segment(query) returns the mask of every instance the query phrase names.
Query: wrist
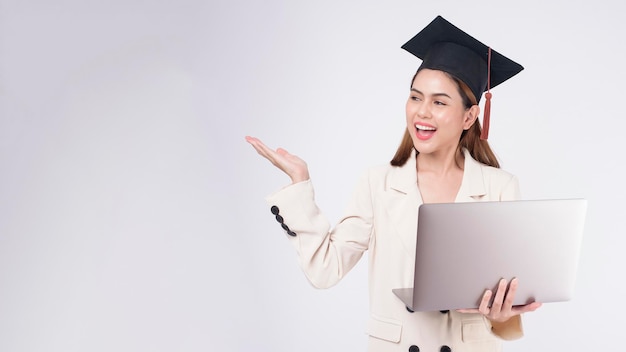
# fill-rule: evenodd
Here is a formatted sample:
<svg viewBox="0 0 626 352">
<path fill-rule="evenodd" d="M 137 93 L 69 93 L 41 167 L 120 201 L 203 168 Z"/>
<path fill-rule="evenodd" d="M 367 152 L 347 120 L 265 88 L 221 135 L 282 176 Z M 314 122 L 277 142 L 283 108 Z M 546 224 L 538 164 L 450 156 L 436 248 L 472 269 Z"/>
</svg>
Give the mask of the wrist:
<svg viewBox="0 0 626 352">
<path fill-rule="evenodd" d="M 521 323 L 521 315 L 516 315 L 503 322 L 493 321 L 490 320 L 492 333 L 505 340 L 513 340 L 521 338 L 523 335 L 523 331 Z"/>
</svg>

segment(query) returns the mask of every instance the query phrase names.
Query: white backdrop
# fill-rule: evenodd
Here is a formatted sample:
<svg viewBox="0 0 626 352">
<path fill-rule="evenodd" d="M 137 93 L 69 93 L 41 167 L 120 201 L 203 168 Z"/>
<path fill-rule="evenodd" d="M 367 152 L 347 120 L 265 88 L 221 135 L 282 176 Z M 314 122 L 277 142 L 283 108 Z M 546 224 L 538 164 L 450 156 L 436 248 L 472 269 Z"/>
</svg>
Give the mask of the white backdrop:
<svg viewBox="0 0 626 352">
<path fill-rule="evenodd" d="M 67 0 L 57 2 L 0 0 L 0 351 L 364 351 L 366 346 L 367 288 L 366 258 L 332 290 L 315 290 L 298 268 L 295 254 L 263 199 L 289 181 L 243 141 L 245 135 L 255 135 L 273 147 L 283 146 L 308 161 L 319 205 L 332 222 L 338 220 L 359 174 L 369 166 L 385 163 L 392 157 L 404 129 L 404 105 L 411 77 L 420 62 L 399 47 L 439 14 L 526 67 L 522 73 L 493 92 L 491 143 L 506 169 L 518 175 L 525 198 L 586 197 L 590 202 L 575 299 L 569 302 L 548 304 L 525 318 L 526 338 L 505 344 L 505 351 L 611 349 L 623 331 L 617 315 L 626 292 L 623 280 L 624 212 L 623 164 L 624 94 L 626 51 L 622 38 L 625 29 L 618 1 L 570 2 L 523 1 L 516 4 L 499 1 L 452 2 L 384 1 L 211 1 Z"/>
</svg>

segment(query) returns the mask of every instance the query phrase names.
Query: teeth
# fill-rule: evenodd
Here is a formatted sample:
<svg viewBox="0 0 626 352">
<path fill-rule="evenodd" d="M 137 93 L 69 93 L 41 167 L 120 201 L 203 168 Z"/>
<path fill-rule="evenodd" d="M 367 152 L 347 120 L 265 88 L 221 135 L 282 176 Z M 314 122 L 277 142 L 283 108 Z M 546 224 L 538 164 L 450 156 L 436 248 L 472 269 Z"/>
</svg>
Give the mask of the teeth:
<svg viewBox="0 0 626 352">
<path fill-rule="evenodd" d="M 436 130 L 436 128 L 427 126 L 420 125 L 416 124 L 415 127 L 420 130 L 423 130 L 432 131 Z"/>
</svg>

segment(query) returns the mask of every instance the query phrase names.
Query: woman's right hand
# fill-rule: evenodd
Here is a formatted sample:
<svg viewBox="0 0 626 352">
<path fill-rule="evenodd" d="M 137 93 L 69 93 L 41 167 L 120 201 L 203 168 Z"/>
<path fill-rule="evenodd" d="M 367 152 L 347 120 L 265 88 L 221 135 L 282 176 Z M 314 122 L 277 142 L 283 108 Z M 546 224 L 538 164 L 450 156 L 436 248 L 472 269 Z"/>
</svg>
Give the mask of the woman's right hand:
<svg viewBox="0 0 626 352">
<path fill-rule="evenodd" d="M 292 183 L 296 183 L 308 180 L 309 178 L 309 171 L 306 162 L 298 157 L 287 152 L 285 149 L 281 148 L 274 150 L 268 147 L 258 139 L 247 135 L 245 138 L 247 142 L 251 144 L 259 154 L 268 160 L 274 165 L 287 174 L 291 178 Z"/>
</svg>

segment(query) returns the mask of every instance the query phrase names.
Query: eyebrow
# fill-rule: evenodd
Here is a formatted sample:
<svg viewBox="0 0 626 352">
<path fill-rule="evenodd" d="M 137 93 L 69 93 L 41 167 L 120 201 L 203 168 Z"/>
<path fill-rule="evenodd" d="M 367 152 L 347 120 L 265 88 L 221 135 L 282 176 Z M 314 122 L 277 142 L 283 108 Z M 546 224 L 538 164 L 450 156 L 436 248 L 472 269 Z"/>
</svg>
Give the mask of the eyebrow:
<svg viewBox="0 0 626 352">
<path fill-rule="evenodd" d="M 445 93 L 433 93 L 435 94 L 430 95 L 435 97 L 442 96 L 452 99 L 452 97 Z M 418 90 L 414 88 L 411 88 L 411 92 L 412 91 L 422 95 L 426 95 L 425 94 Z"/>
</svg>

